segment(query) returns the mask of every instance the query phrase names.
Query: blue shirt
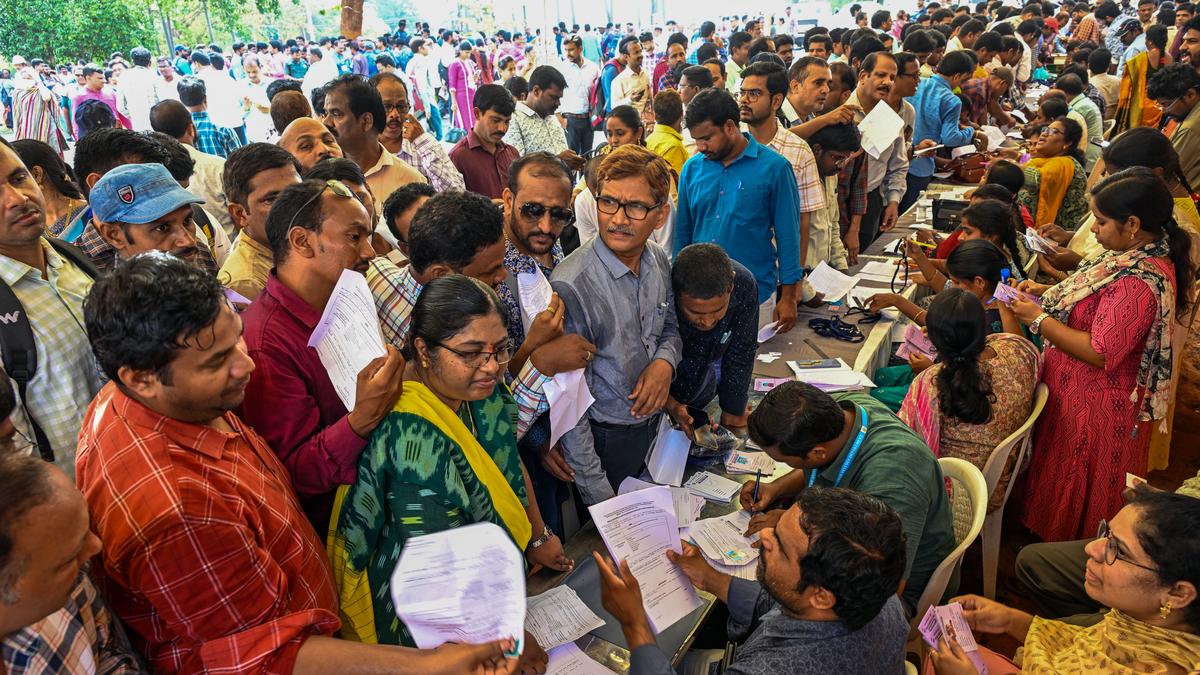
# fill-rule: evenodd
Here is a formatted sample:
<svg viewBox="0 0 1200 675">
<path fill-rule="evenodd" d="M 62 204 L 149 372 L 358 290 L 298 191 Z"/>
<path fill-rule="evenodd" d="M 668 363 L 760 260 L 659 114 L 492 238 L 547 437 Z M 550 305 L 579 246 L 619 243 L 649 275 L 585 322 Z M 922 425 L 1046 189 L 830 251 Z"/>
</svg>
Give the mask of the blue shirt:
<svg viewBox="0 0 1200 675">
<path fill-rule="evenodd" d="M 691 243 L 706 242 L 718 244 L 735 260 L 750 270 L 758 284 L 758 303 L 763 303 L 774 294 L 777 286 L 795 284 L 803 278 L 799 251 L 799 199 L 792 167 L 786 159 L 748 134 L 742 134 L 749 142 L 743 153 L 727 166 L 698 153 L 685 164 L 679 182 L 677 211 L 673 236 L 674 254 Z"/>
<path fill-rule="evenodd" d="M 196 131 L 195 148 L 201 152 L 225 158 L 232 152 L 242 146 L 241 141 L 231 129 L 214 125 L 207 112 L 192 112 L 191 114 Z"/>
<path fill-rule="evenodd" d="M 949 148 L 960 147 L 973 141 L 974 128 L 960 128 L 959 121 L 962 104 L 944 77 L 936 73 L 921 82 L 910 102 L 915 110 L 915 120 L 912 141 L 914 145 L 923 140 L 930 139 Z M 935 171 L 935 162 L 930 154 L 912 158 L 908 173 L 918 177 L 930 177 Z"/>
</svg>

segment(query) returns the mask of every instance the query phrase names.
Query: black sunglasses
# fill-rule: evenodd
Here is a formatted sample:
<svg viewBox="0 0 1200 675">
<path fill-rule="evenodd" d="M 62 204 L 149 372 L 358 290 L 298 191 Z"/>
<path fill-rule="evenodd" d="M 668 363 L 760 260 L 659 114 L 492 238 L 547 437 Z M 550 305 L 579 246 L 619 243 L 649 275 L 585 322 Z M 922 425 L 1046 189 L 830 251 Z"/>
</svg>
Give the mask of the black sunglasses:
<svg viewBox="0 0 1200 675">
<path fill-rule="evenodd" d="M 575 213 L 571 209 L 564 207 L 548 207 L 536 202 L 526 202 L 520 206 L 520 212 L 523 218 L 530 220 L 539 221 L 548 211 L 554 223 L 565 226 L 575 221 Z"/>
</svg>

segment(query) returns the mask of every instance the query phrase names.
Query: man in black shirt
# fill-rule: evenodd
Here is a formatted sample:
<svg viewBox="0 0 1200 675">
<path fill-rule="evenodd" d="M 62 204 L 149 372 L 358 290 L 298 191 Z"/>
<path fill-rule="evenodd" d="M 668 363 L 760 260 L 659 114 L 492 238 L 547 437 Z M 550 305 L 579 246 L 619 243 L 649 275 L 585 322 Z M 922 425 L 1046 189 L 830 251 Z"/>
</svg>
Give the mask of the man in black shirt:
<svg viewBox="0 0 1200 675">
<path fill-rule="evenodd" d="M 708 415 L 702 411 L 714 396 L 718 396 L 722 413 L 719 423 L 733 431 L 745 431 L 747 423 L 747 400 L 757 346 L 758 291 L 754 276 L 749 270 L 729 257 L 719 246 L 709 243 L 689 245 L 681 250 L 672 267 L 672 279 L 679 329 L 683 342 L 683 358 L 676 371 L 666 409 L 690 437 L 693 426 L 708 423 Z"/>
</svg>

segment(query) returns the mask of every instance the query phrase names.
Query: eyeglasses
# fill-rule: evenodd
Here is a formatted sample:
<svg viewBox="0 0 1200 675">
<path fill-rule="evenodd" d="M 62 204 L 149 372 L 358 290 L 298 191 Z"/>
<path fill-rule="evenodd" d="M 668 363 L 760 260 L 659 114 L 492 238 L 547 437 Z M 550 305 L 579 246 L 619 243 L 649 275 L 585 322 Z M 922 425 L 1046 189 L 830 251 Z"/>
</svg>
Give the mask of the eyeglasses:
<svg viewBox="0 0 1200 675">
<path fill-rule="evenodd" d="M 739 92 L 739 98 L 744 98 L 751 103 L 756 102 L 760 99 L 764 92 L 760 89 L 741 89 Z"/>
<path fill-rule="evenodd" d="M 332 180 L 325 180 L 325 184 L 318 192 L 299 207 L 293 214 L 285 231 L 289 231 L 294 226 L 297 216 L 313 203 L 319 199 L 326 189 L 330 190 L 336 195 L 341 197 L 359 199 L 342 181 Z"/>
<path fill-rule="evenodd" d="M 1177 98 L 1171 99 L 1165 103 L 1158 101 L 1155 102 L 1155 107 L 1162 111 L 1165 111 L 1172 107 L 1178 101 L 1180 97 L 1175 97 Z"/>
<path fill-rule="evenodd" d="M 384 103 L 384 108 L 386 113 L 396 112 L 402 115 L 409 113 L 410 109 L 410 105 L 406 100 L 400 103 L 392 104 Z"/>
<path fill-rule="evenodd" d="M 492 351 L 483 351 L 485 350 L 462 352 L 443 343 L 438 343 L 439 346 L 451 352 L 460 358 L 465 365 L 471 368 L 476 369 L 483 367 L 490 360 L 494 359 L 499 367 L 509 363 L 512 358 L 512 349 L 511 342 L 507 342 L 501 347 Z"/>
<path fill-rule="evenodd" d="M 639 221 L 645 219 L 651 211 L 663 205 L 663 201 L 649 206 L 636 202 L 622 202 L 611 197 L 601 196 L 596 199 L 598 211 L 608 215 L 614 215 L 623 208 L 627 217 L 631 220 Z"/>
<path fill-rule="evenodd" d="M 575 214 L 571 209 L 563 207 L 548 207 L 542 204 L 535 202 L 525 202 L 519 209 L 522 217 L 528 220 L 540 221 L 547 212 L 549 212 L 552 222 L 558 225 L 564 226 L 575 221 Z"/>
<path fill-rule="evenodd" d="M 1158 569 L 1138 563 L 1121 554 L 1119 550 L 1117 541 L 1113 535 L 1106 520 L 1102 519 L 1099 524 L 1096 537 L 1106 539 L 1106 544 L 1104 560 L 1107 565 L 1114 565 L 1117 560 L 1121 560 L 1136 567 L 1157 573 Z"/>
<path fill-rule="evenodd" d="M 1041 129 L 1040 136 L 1065 135 L 1064 131 L 1048 126 Z"/>
</svg>

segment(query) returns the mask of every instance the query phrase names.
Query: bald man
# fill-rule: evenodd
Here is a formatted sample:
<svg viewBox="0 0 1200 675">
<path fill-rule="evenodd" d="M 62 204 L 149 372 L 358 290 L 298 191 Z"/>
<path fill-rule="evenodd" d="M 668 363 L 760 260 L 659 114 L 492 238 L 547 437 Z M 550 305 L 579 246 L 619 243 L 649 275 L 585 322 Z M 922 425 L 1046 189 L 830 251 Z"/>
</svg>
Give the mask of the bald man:
<svg viewBox="0 0 1200 675">
<path fill-rule="evenodd" d="M 343 152 L 332 133 L 319 121 L 310 117 L 302 117 L 291 122 L 284 130 L 277 144 L 292 154 L 299 162 L 305 172 L 318 162 L 331 157 L 343 158 Z"/>
</svg>

